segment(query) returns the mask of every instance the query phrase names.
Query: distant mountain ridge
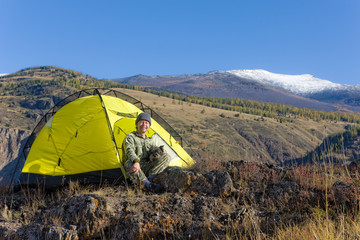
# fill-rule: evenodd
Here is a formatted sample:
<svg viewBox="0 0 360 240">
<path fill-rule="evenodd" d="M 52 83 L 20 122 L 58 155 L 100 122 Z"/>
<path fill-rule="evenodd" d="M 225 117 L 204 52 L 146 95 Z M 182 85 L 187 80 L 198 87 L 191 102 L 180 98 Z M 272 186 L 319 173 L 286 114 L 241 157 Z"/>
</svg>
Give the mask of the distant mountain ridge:
<svg viewBox="0 0 360 240">
<path fill-rule="evenodd" d="M 214 71 L 206 73 L 183 75 L 155 76 L 138 75 L 126 78 L 112 79 L 112 81 L 128 84 L 152 87 L 168 90 L 190 95 L 216 97 L 239 98 L 266 102 L 277 103 L 318 110 L 329 111 L 347 110 L 360 112 L 360 85 L 344 85 L 317 78 L 309 74 L 295 75 L 289 75 L 273 73 L 259 69 L 257 70 L 244 70 Z"/>
</svg>

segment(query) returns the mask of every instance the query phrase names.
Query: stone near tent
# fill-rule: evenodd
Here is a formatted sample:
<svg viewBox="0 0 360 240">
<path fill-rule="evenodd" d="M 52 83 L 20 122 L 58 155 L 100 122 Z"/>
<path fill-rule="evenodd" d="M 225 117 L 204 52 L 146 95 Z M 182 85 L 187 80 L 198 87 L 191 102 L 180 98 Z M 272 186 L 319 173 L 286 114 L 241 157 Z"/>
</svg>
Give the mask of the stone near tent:
<svg viewBox="0 0 360 240">
<path fill-rule="evenodd" d="M 202 192 L 215 196 L 230 196 L 234 190 L 233 182 L 230 175 L 227 171 L 214 170 L 212 171 L 207 173 L 197 179 L 191 188 L 198 192 Z"/>
<path fill-rule="evenodd" d="M 197 174 L 194 172 L 189 170 L 185 170 L 178 167 L 168 167 L 162 172 L 154 177 L 153 182 L 159 184 L 165 188 L 167 192 L 173 192 L 171 193 L 180 192 L 184 192 L 188 190 L 192 184 L 200 175 L 201 174 Z"/>
<path fill-rule="evenodd" d="M 215 196 L 229 196 L 233 193 L 234 189 L 233 183 L 231 177 L 229 173 L 225 171 L 216 170 L 203 174 L 197 173 L 192 170 L 188 170 L 176 167 L 169 167 L 153 179 L 154 182 L 161 185 L 165 188 L 167 192 L 193 192 L 205 194 Z"/>
</svg>

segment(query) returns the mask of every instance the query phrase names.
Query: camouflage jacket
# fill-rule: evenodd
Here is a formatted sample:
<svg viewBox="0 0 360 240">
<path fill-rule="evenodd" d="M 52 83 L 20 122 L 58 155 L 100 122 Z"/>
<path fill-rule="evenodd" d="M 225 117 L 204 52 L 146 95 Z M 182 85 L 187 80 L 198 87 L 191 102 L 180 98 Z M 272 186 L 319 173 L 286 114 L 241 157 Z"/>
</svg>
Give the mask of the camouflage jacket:
<svg viewBox="0 0 360 240">
<path fill-rule="evenodd" d="M 126 136 L 125 141 L 124 139 L 123 145 L 125 161 L 130 160 L 134 163 L 139 162 L 148 158 L 148 153 L 150 148 L 155 145 L 152 139 L 148 137 L 145 138 L 145 139 L 141 137 L 138 133 L 134 131 Z"/>
</svg>

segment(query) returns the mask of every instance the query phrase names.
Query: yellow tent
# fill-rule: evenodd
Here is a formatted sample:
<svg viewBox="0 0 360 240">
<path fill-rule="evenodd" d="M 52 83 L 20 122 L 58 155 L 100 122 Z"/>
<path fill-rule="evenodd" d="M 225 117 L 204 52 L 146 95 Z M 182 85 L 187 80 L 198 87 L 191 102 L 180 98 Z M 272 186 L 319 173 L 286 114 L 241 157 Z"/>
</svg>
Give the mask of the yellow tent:
<svg viewBox="0 0 360 240">
<path fill-rule="evenodd" d="M 101 95 L 99 89 L 82 91 L 65 99 L 46 114 L 43 119 L 35 129 L 24 149 L 25 161 L 20 178 L 20 184 L 45 184 L 45 186 L 55 186 L 74 180 L 89 182 L 98 182 L 106 180 L 111 182 L 126 177 L 122 159 L 122 143 L 125 136 L 135 130 L 135 120 L 138 114 L 144 111 L 150 112 L 152 119 L 151 128 L 148 132 L 148 136 L 153 138 L 160 145 L 164 145 L 171 158 L 170 166 L 187 167 L 195 163 L 192 158 L 181 145 L 183 141 L 170 126 L 152 110 L 140 102 L 126 95 L 114 90 L 109 90 Z M 169 131 L 176 134 L 177 139 L 170 135 Z M 159 122 L 163 123 L 170 130 L 166 130 Z"/>
</svg>

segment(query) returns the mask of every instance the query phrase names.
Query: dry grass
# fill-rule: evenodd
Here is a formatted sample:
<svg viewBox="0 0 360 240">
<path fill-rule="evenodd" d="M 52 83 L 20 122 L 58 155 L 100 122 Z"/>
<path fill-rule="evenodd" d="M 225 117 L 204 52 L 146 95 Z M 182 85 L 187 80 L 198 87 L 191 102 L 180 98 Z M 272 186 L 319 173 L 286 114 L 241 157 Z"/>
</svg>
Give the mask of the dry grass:
<svg viewBox="0 0 360 240">
<path fill-rule="evenodd" d="M 279 182 L 284 180 L 298 183 L 302 189 L 315 189 L 325 194 L 324 203 L 318 205 L 314 204 L 309 213 L 302 213 L 303 220 L 289 221 L 288 217 L 293 210 L 283 201 L 272 206 L 253 201 L 241 195 L 219 198 L 213 206 L 208 205 L 210 212 L 204 212 L 204 220 L 199 227 L 203 239 L 252 239 L 256 240 L 269 239 L 358 239 L 360 235 L 360 213 L 359 206 L 346 207 L 335 203 L 332 198 L 333 190 L 333 183 L 339 181 L 356 184 L 360 179 L 349 177 L 348 171 L 341 167 L 330 164 L 320 166 L 301 166 L 277 176 L 270 174 L 271 178 L 264 177 L 267 173 L 255 165 L 251 165 L 238 175 L 233 178 L 237 183 L 241 190 L 246 188 L 257 179 L 261 179 L 257 191 L 261 191 L 265 194 L 268 184 Z M 132 216 L 144 216 L 142 202 L 146 199 L 151 199 L 154 210 L 154 214 L 144 226 L 143 238 L 151 237 L 157 231 L 163 232 L 163 236 L 180 236 L 182 230 L 179 224 L 179 220 L 183 216 L 160 215 L 156 222 L 154 217 L 156 212 L 167 207 L 167 203 L 172 202 L 172 197 L 166 194 L 157 196 L 150 196 L 136 189 L 123 186 L 109 186 L 97 187 L 83 186 L 74 181 L 64 188 L 52 193 L 45 193 L 41 189 L 35 190 L 24 189 L 22 192 L 24 196 L 24 204 L 21 209 L 16 210 L 7 204 L 0 205 L 0 213 L 3 221 L 10 222 L 18 219 L 14 215 L 22 215 L 21 223 L 28 224 L 34 220 L 36 214 L 41 208 L 45 208 L 51 199 L 55 200 L 64 199 L 72 196 L 91 193 L 105 198 L 124 199 L 130 203 L 124 210 Z M 264 220 L 259 215 L 260 211 L 278 212 L 277 225 L 271 226 L 271 230 L 264 229 Z M 205 169 L 198 169 L 204 172 L 225 167 L 220 160 L 214 158 L 206 164 L 205 160 L 194 168 L 206 165 Z M 56 226 L 62 226 L 63 220 L 60 215 L 53 214 L 45 216 L 44 223 Z M 239 217 L 228 221 L 227 225 L 222 225 L 215 216 L 227 215 L 238 212 Z M 108 216 L 113 216 L 120 212 L 116 201 L 107 204 L 106 209 Z M 191 201 L 199 198 L 198 193 L 183 193 L 183 197 Z M 226 229 L 225 235 L 221 235 L 218 229 Z M 299 200 L 299 210 L 303 204 L 307 205 Z M 189 208 L 189 214 L 193 214 Z"/>
<path fill-rule="evenodd" d="M 248 239 L 255 240 L 262 239 L 266 239 L 267 235 L 263 233 L 260 227 L 260 223 L 258 218 L 253 211 L 248 211 L 250 212 L 246 212 L 242 223 L 240 224 L 237 222 L 233 222 L 228 225 L 231 225 L 227 227 L 226 239 L 238 239 L 243 240 Z"/>
<path fill-rule="evenodd" d="M 13 214 L 11 209 L 10 211 L 8 207 L 5 203 L 4 206 L 1 207 L 0 210 L 1 217 L 7 222 L 11 222 L 13 219 Z"/>
<path fill-rule="evenodd" d="M 348 171 L 346 167 L 335 165 L 330 163 L 321 165 L 315 165 L 299 166 L 293 170 L 291 178 L 298 182 L 302 186 L 308 188 L 314 188 L 319 189 L 324 191 L 330 188 L 334 183 L 338 181 L 346 183 L 349 183 L 355 180 L 351 178 Z"/>
<path fill-rule="evenodd" d="M 264 205 L 258 202 L 251 201 L 237 198 L 224 200 L 237 209 L 241 207 L 249 209 L 261 209 L 266 211 L 279 213 L 277 223 L 271 231 L 266 232 L 263 225 L 257 216 L 251 211 L 247 211 L 243 218 L 240 222 L 233 221 L 228 223 L 227 230 L 226 239 L 277 239 L 281 240 L 290 239 L 360 239 L 360 229 L 359 180 L 358 174 L 352 174 L 351 178 L 349 171 L 345 167 L 328 163 L 329 164 L 301 166 L 285 172 L 280 177 L 270 174 L 271 178 L 263 178 L 264 181 L 258 186 L 259 190 L 263 189 L 264 196 L 268 184 L 272 184 L 281 181 L 296 182 L 306 194 L 312 192 L 318 193 L 323 202 L 312 202 L 313 207 L 307 211 L 301 212 L 302 208 L 309 208 L 309 203 L 299 195 L 297 198 L 298 207 L 291 206 L 291 202 L 279 202 L 272 206 L 268 204 Z M 254 181 L 255 176 L 263 176 L 263 173 L 255 165 L 251 165 L 251 167 L 245 168 L 237 178 L 237 183 L 242 187 L 247 187 L 249 183 Z M 354 201 L 347 199 L 343 203 L 336 200 L 335 186 L 338 181 L 350 186 L 355 186 Z M 302 220 L 290 220 L 289 217 L 293 214 L 303 217 L 297 218 Z"/>
<path fill-rule="evenodd" d="M 298 240 L 307 239 L 311 240 L 324 239 L 334 239 L 338 240 L 349 239 L 359 239 L 360 235 L 360 217 L 358 212 L 355 216 L 350 216 L 343 214 L 338 215 L 336 219 L 330 219 L 326 216 L 318 215 L 313 216 L 308 220 L 304 223 L 300 225 L 286 226 L 281 227 L 277 230 L 276 235 L 272 239 L 284 240 L 291 239 Z"/>
<path fill-rule="evenodd" d="M 25 225 L 30 224 L 33 218 L 39 209 L 41 207 L 45 207 L 46 205 L 46 195 L 44 190 L 40 187 L 39 188 L 33 189 L 23 189 L 22 193 L 23 195 L 25 204 L 21 210 L 21 214 L 23 215 L 23 221 Z"/>
</svg>

